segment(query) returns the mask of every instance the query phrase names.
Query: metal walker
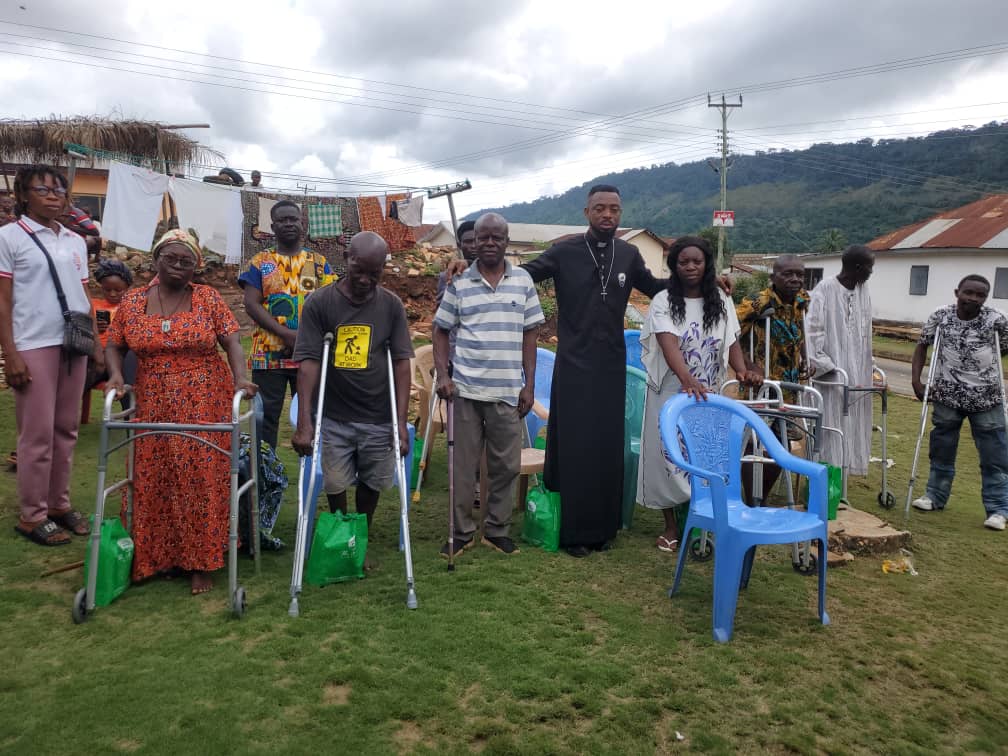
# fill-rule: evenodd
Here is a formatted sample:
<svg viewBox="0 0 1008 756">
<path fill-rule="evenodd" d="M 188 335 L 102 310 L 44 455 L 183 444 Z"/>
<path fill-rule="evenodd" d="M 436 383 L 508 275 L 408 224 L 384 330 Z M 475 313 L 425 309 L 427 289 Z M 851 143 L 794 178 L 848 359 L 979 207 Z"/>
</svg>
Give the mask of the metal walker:
<svg viewBox="0 0 1008 756">
<path fill-rule="evenodd" d="M 129 398 L 129 409 L 113 413 L 112 406 L 116 398 L 114 389 L 105 394 L 99 441 L 97 487 L 94 523 L 88 540 L 89 562 L 84 587 L 75 594 L 72 611 L 74 623 L 83 623 L 94 611 L 100 541 L 106 500 L 110 494 L 125 488 L 127 500 L 127 529 L 132 533 L 132 517 L 134 501 L 135 441 L 140 438 L 162 435 L 174 435 L 193 439 L 228 457 L 230 461 L 230 484 L 228 561 L 230 606 L 234 617 L 241 618 L 246 612 L 246 594 L 244 588 L 238 585 L 238 526 L 240 497 L 251 489 L 251 546 L 256 574 L 260 569 L 259 519 L 258 506 L 258 466 L 255 462 L 255 453 L 258 448 L 255 402 L 262 402 L 256 397 L 252 398 L 253 406 L 242 414 L 240 404 L 247 396 L 244 390 L 237 391 L 232 399 L 231 422 L 204 424 L 167 423 L 142 423 L 129 420 L 136 412 L 136 400 L 132 388 L 127 385 L 124 395 Z M 249 480 L 239 486 L 239 468 L 241 425 L 248 421 L 252 455 Z M 123 447 L 128 447 L 126 478 L 106 487 L 109 454 Z M 230 434 L 230 451 L 195 434 L 209 432 Z M 125 439 L 116 443 L 110 441 L 110 432 L 114 430 L 125 430 Z"/>
<path fill-rule="evenodd" d="M 872 431 L 879 431 L 881 438 L 881 484 L 877 499 L 879 506 L 885 509 L 892 509 L 896 503 L 895 495 L 888 488 L 887 425 L 888 401 L 888 389 L 887 378 L 883 370 L 873 363 L 872 368 L 872 384 L 868 386 L 851 386 L 848 373 L 839 367 L 833 370 L 843 381 L 827 381 L 813 377 L 812 382 L 824 386 L 839 387 L 842 391 L 842 416 L 849 416 L 850 407 L 855 403 L 875 395 L 879 396 L 881 400 L 880 426 L 872 426 Z M 849 464 L 846 458 L 846 446 L 842 443 L 843 453 L 842 465 L 843 473 L 843 489 L 842 500 L 847 503 L 848 468 Z M 837 433 L 844 439 L 841 429 L 827 428 L 828 431 Z"/>
<path fill-rule="evenodd" d="M 822 432 L 828 429 L 823 424 L 823 400 L 819 391 L 812 387 L 797 383 L 765 380 L 754 399 L 740 400 L 772 427 L 776 427 L 782 446 L 790 450 L 789 428 L 797 429 L 805 439 L 805 454 L 809 460 L 820 461 Z M 754 431 L 750 431 L 753 447 L 750 453 L 743 456 L 741 462 L 753 464 L 753 497 L 755 506 L 760 506 L 764 498 L 762 468 L 763 464 L 771 464 L 775 461 L 766 455 Z M 816 573 L 817 561 L 809 542 L 792 544 L 792 566 L 799 573 L 808 575 Z M 789 471 L 784 470 L 785 476 L 786 506 L 791 509 L 795 506 L 794 485 Z M 703 534 L 694 548 L 695 540 L 690 546 L 692 556 L 700 559 L 707 558 Z M 727 389 L 739 386 L 739 380 L 730 380 L 721 385 L 720 393 L 725 394 Z M 786 403 L 784 391 L 794 392 L 798 398 L 798 403 Z"/>
</svg>

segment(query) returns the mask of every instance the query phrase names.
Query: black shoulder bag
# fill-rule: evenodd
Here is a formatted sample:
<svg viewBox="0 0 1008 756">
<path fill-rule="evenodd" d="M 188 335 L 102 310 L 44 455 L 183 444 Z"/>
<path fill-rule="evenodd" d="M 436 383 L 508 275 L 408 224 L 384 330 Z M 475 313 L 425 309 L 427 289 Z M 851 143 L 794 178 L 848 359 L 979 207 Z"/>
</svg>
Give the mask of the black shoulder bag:
<svg viewBox="0 0 1008 756">
<path fill-rule="evenodd" d="M 65 322 L 64 327 L 62 349 L 68 357 L 81 355 L 89 356 L 93 354 L 96 341 L 91 314 L 73 311 L 69 309 L 66 297 L 53 261 L 48 251 L 37 236 L 23 221 L 17 222 L 40 249 L 45 256 L 54 285 L 62 314 Z"/>
</svg>

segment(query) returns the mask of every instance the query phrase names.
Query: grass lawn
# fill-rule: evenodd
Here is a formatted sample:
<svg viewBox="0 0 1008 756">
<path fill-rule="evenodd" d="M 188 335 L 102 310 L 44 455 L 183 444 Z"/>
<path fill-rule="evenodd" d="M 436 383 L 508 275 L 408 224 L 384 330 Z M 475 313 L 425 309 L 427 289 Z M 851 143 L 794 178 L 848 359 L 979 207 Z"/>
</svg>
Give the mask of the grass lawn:
<svg viewBox="0 0 1008 756">
<path fill-rule="evenodd" d="M 829 574 L 829 628 L 816 624 L 814 580 L 794 573 L 785 548 L 764 549 L 738 609 L 734 641 L 721 647 L 711 639 L 711 563 L 690 563 L 680 596 L 666 599 L 674 559 L 653 548 L 660 518 L 643 510 L 612 551 L 580 560 L 527 548 L 510 559 L 481 546 L 462 556 L 453 575 L 436 555 L 445 535 L 447 488 L 443 436 L 412 520 L 419 611 L 406 611 L 402 562 L 396 550 L 397 512 L 395 493 L 384 494 L 371 537 L 381 568 L 363 581 L 304 591 L 300 620 L 287 617 L 291 553 L 265 554 L 260 576 L 243 560 L 241 580 L 249 595 L 249 614 L 239 622 L 228 617 L 224 572 L 208 596 L 189 597 L 187 580 L 156 580 L 133 588 L 82 626 L 71 624 L 70 603 L 83 578 L 80 570 L 41 578 L 40 572 L 83 558 L 84 539 L 60 550 L 35 547 L 11 532 L 16 518 L 14 475 L 3 472 L 0 554 L 0 641 L 8 659 L 0 683 L 0 753 L 291 753 L 335 751 L 342 753 L 607 753 L 736 752 L 859 753 L 1006 752 L 1008 740 L 1002 712 L 1008 697 L 1004 628 L 1008 610 L 1008 534 L 984 530 L 975 449 L 965 440 L 952 503 L 946 513 L 912 514 L 914 563 L 920 575 L 882 574 L 879 558 L 862 558 Z M 902 508 L 920 405 L 895 397 L 890 403 L 891 485 Z M 93 508 L 97 422 L 82 428 L 72 486 L 73 501 L 86 512 Z M 877 512 L 878 469 L 866 480 L 851 481 L 852 504 Z M 0 394 L 0 450 L 14 448 L 12 395 Z M 276 534 L 291 543 L 296 500 L 292 485 Z M 284 430 L 282 455 L 295 482 L 297 467 Z M 902 522 L 901 508 L 883 516 Z"/>
</svg>

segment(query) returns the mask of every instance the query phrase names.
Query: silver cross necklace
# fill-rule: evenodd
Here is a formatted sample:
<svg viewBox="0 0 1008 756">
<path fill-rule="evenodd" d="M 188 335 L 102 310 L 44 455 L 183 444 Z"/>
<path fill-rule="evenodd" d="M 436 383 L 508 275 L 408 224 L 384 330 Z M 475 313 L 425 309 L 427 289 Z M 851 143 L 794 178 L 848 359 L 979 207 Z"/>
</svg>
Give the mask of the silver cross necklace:
<svg viewBox="0 0 1008 756">
<path fill-rule="evenodd" d="M 615 244 L 614 237 L 611 241 L 611 256 L 608 274 L 603 275 L 604 266 L 595 255 L 588 241 L 587 234 L 584 237 L 586 248 L 596 268 L 600 284 L 602 302 L 606 301 L 608 283 L 610 281 L 615 261 Z"/>
</svg>

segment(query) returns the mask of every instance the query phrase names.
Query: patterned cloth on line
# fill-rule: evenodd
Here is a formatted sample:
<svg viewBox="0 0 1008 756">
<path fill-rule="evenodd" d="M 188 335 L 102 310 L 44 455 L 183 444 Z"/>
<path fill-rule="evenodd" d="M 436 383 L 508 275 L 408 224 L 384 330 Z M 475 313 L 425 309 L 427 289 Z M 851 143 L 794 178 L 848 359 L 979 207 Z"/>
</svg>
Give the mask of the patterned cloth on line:
<svg viewBox="0 0 1008 756">
<path fill-rule="evenodd" d="M 337 204 L 314 204 L 308 206 L 309 234 L 310 238 L 331 238 L 341 236 L 343 232 L 341 207 Z"/>
</svg>

